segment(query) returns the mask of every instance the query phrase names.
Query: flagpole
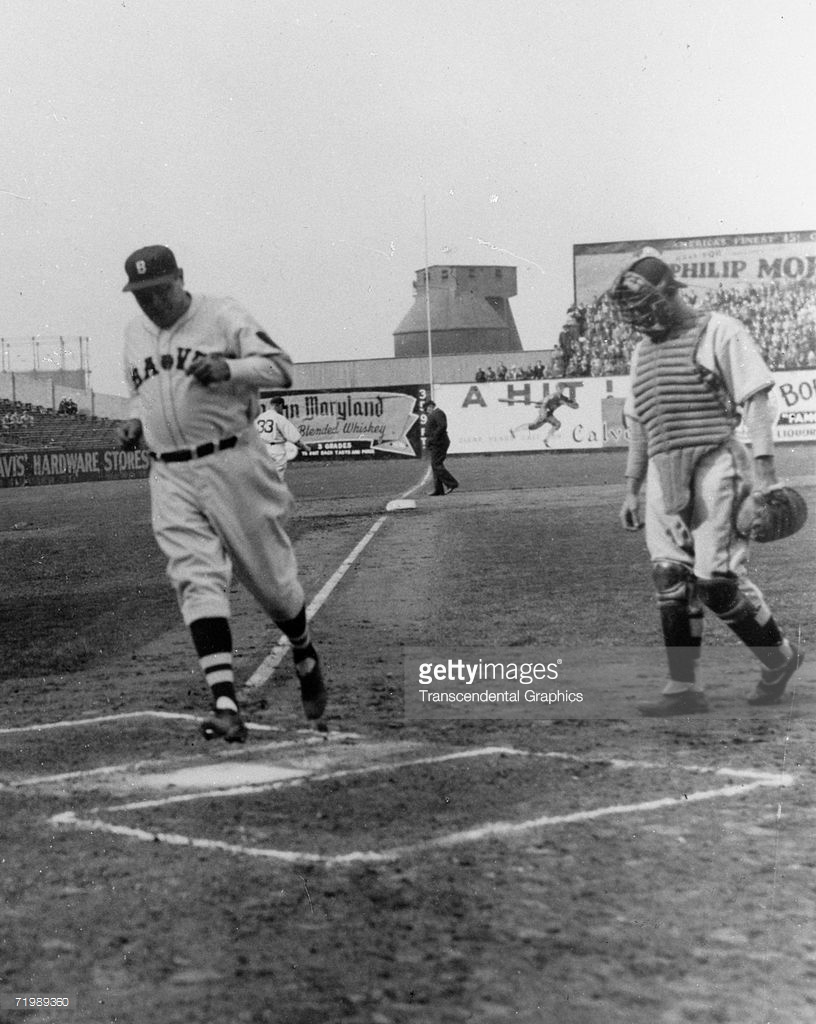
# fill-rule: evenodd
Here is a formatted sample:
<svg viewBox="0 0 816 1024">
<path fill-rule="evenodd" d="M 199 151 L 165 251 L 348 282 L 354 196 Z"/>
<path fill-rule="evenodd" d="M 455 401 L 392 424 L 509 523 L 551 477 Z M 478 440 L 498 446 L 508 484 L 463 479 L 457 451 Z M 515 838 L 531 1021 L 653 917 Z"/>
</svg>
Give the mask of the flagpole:
<svg viewBox="0 0 816 1024">
<path fill-rule="evenodd" d="M 434 387 L 431 318 L 430 290 L 428 244 L 428 223 L 426 198 L 423 194 L 424 240 L 425 278 L 425 299 L 428 355 L 429 393 L 428 398 L 432 400 L 434 395 Z"/>
</svg>

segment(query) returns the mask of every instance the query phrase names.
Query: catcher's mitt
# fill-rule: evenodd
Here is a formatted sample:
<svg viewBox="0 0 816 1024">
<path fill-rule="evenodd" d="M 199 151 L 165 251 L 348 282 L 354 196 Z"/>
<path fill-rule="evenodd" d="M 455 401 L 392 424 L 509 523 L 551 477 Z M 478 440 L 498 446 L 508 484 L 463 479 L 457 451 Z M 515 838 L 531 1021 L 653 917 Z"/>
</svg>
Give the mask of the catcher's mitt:
<svg viewBox="0 0 816 1024">
<path fill-rule="evenodd" d="M 791 536 L 800 530 L 807 520 L 807 506 L 803 497 L 793 487 L 778 485 L 765 491 L 755 491 L 744 499 L 737 513 L 736 530 L 740 536 L 762 543 L 775 541 Z"/>
</svg>

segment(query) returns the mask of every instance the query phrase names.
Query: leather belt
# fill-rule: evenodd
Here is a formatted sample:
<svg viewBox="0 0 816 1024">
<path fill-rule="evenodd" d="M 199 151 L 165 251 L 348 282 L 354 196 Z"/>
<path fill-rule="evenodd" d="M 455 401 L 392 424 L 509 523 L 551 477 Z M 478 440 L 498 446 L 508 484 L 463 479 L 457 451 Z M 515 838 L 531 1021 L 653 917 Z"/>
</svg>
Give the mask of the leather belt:
<svg viewBox="0 0 816 1024">
<path fill-rule="evenodd" d="M 185 449 L 162 453 L 150 452 L 150 457 L 158 461 L 167 462 L 165 463 L 188 461 L 208 456 L 216 452 L 234 447 L 238 440 L 237 436 L 232 436 L 217 442 L 208 442 L 200 445 L 193 449 Z"/>
</svg>

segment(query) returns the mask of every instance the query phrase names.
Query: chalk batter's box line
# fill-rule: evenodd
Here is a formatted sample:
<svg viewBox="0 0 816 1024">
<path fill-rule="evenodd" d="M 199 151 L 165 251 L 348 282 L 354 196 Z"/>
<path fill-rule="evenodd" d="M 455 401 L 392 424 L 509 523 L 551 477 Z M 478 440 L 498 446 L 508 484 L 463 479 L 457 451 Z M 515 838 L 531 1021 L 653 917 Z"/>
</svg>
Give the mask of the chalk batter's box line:
<svg viewBox="0 0 816 1024">
<path fill-rule="evenodd" d="M 166 712 L 155 710 L 138 710 L 131 712 L 123 712 L 107 715 L 90 717 L 82 719 L 66 719 L 44 723 L 34 723 L 23 726 L 4 728 L 0 728 L 0 735 L 8 735 L 29 732 L 44 731 L 63 728 L 74 728 L 91 725 L 122 721 L 130 719 L 149 717 L 167 720 L 180 720 L 196 722 L 202 722 L 201 716 L 187 713 Z M 249 729 L 267 732 L 283 732 L 281 727 L 262 724 L 247 723 Z"/>
<path fill-rule="evenodd" d="M 291 864 L 308 863 L 334 867 L 358 863 L 383 863 L 436 849 L 513 837 L 537 830 L 617 816 L 646 813 L 664 809 L 678 809 L 689 804 L 744 795 L 764 787 L 779 789 L 793 784 L 794 776 L 784 773 L 766 773 L 748 770 L 686 765 L 679 767 L 688 772 L 751 779 L 742 783 L 628 804 L 619 804 L 559 815 L 545 815 L 519 822 L 492 822 L 414 843 L 380 850 L 362 850 L 341 854 L 321 854 L 308 851 L 286 850 L 249 846 L 181 834 L 150 831 L 112 823 L 102 818 L 79 818 L 72 810 L 55 815 L 48 821 L 55 826 L 66 826 L 93 832 L 103 832 L 145 842 L 157 842 L 194 849 L 203 849 Z M 646 769 L 665 767 L 646 762 L 584 757 L 553 752 L 543 755 L 585 763 L 595 763 L 613 768 Z M 456 755 L 447 755 L 366 767 L 368 771 L 385 770 L 454 760 Z M 485 756 L 498 753 L 531 756 L 525 751 L 516 751 L 511 748 L 481 748 L 461 753 L 463 757 Z M 278 787 L 278 783 L 239 788 L 241 792 L 256 793 Z M 340 773 L 325 773 L 318 777 L 303 776 L 294 781 L 301 783 L 322 780 Z M 235 787 L 231 794 L 215 790 L 211 795 L 236 795 Z M 167 798 L 156 803 L 167 803 L 176 798 Z M 103 810 L 111 811 L 118 808 L 111 806 Z"/>
<path fill-rule="evenodd" d="M 206 757 L 202 753 L 171 758 L 156 758 L 46 775 L 34 776 L 0 783 L 0 790 L 8 790 L 52 784 L 108 775 L 131 773 L 135 774 L 144 769 L 160 769 L 167 765 L 179 766 L 200 762 Z M 78 728 L 143 718 L 200 722 L 201 718 L 193 714 L 159 711 L 150 709 L 70 720 L 64 720 L 0 729 L 0 735 L 20 734 L 68 728 Z M 310 728 L 295 730 L 300 738 L 275 740 L 264 743 L 253 743 L 250 748 L 237 747 L 208 752 L 207 758 L 215 756 L 219 761 L 244 757 L 248 754 L 306 746 L 325 746 L 327 742 L 340 742 L 359 741 L 363 737 L 358 733 L 334 731 L 328 734 L 318 734 Z M 266 733 L 285 733 L 282 727 L 249 722 L 248 729 Z"/>
</svg>

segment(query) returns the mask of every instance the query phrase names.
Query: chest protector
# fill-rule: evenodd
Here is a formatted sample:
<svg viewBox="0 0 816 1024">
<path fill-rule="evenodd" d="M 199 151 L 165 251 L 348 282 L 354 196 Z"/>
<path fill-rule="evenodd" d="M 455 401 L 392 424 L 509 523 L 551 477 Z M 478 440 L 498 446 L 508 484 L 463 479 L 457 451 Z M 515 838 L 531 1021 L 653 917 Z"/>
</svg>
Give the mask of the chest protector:
<svg viewBox="0 0 816 1024">
<path fill-rule="evenodd" d="M 657 342 L 647 338 L 639 345 L 636 377 L 633 386 L 633 399 L 636 412 L 646 434 L 648 455 L 659 476 L 666 513 L 682 514 L 691 501 L 691 483 L 696 465 L 703 456 L 719 447 L 731 438 L 737 418 L 725 397 L 716 386 L 715 375 L 696 362 L 696 351 L 710 320 L 707 316 L 676 336 Z"/>
</svg>

